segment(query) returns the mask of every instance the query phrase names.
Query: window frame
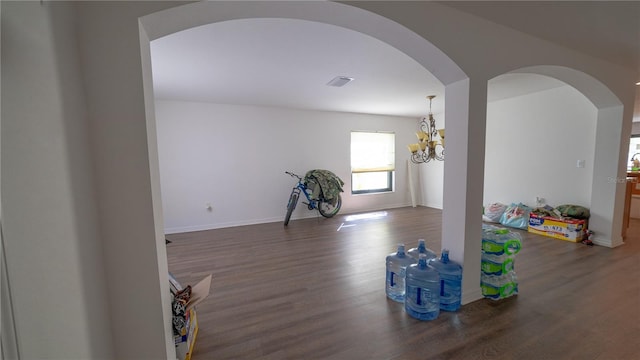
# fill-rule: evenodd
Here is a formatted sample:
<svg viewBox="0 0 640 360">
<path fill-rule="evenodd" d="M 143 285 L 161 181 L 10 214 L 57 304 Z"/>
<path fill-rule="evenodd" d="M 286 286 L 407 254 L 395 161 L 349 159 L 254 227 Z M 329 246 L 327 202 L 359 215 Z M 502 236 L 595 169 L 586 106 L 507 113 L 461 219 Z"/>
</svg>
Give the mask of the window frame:
<svg viewBox="0 0 640 360">
<path fill-rule="evenodd" d="M 381 193 L 388 193 L 394 191 L 395 177 L 395 170 L 393 171 L 387 171 L 365 172 L 351 172 L 351 194 L 354 195 L 366 194 Z M 354 175 L 359 174 L 377 173 L 378 172 L 383 173 L 381 172 L 387 173 L 387 182 L 388 186 L 384 188 L 369 189 L 363 190 L 354 190 L 353 188 L 354 178 L 353 180 Z"/>
<path fill-rule="evenodd" d="M 395 165 L 396 161 L 395 156 L 395 146 L 396 134 L 392 131 L 357 131 L 353 130 L 351 133 L 351 153 L 350 157 L 351 167 L 351 195 L 374 194 L 381 194 L 394 192 L 395 188 Z M 378 134 L 386 134 L 391 135 L 392 143 L 390 141 L 391 147 L 391 152 L 387 153 L 387 159 L 391 159 L 391 164 L 387 164 L 386 166 L 372 166 L 369 172 L 365 167 L 363 170 L 362 165 L 357 166 L 358 170 L 354 171 L 353 146 L 354 142 L 353 137 L 353 133 Z M 387 186 L 379 188 L 370 188 L 359 190 L 354 189 L 354 183 L 355 185 L 354 177 L 358 174 L 369 174 L 372 173 L 386 173 L 386 180 Z"/>
<path fill-rule="evenodd" d="M 634 154 L 640 153 L 640 149 L 635 149 L 635 151 L 632 151 L 631 146 L 634 139 L 636 139 L 640 138 L 640 134 L 634 134 L 630 136 L 630 140 L 628 154 L 626 169 L 628 171 L 632 171 L 632 167 L 631 160 Z"/>
</svg>

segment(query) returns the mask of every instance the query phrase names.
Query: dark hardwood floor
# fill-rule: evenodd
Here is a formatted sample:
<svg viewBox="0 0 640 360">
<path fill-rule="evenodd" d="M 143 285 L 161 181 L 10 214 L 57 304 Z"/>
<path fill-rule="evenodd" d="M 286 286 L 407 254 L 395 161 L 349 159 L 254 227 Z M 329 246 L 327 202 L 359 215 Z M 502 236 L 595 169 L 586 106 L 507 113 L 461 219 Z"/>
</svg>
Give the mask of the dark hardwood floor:
<svg viewBox="0 0 640 360">
<path fill-rule="evenodd" d="M 170 235 L 167 250 L 170 271 L 184 284 L 194 284 L 209 273 L 213 274 L 211 294 L 196 310 L 201 325 L 192 359 L 582 359 L 640 359 L 640 220 L 632 220 L 626 244 L 615 249 L 572 243 L 522 232 L 524 249 L 516 256 L 515 267 L 519 282 L 519 295 L 498 302 L 484 299 L 465 305 L 456 313 L 441 312 L 436 320 L 422 323 L 404 313 L 403 305 L 387 299 L 384 291 L 386 255 L 394 251 L 397 243 L 405 243 L 408 248 L 416 246 L 418 238 L 425 238 L 430 249 L 440 253 L 441 212 L 428 207 L 389 209 L 384 217 L 347 221 L 345 214 L 330 219 L 293 220 L 286 229 L 281 222 Z"/>
</svg>

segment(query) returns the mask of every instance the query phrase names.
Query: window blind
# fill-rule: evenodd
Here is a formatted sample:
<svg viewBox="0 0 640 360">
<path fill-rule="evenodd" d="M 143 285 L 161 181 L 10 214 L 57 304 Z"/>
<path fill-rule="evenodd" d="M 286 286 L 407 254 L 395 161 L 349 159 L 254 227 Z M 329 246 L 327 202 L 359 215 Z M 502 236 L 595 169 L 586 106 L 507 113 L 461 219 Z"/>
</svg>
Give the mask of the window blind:
<svg viewBox="0 0 640 360">
<path fill-rule="evenodd" d="M 354 173 L 388 171 L 394 171 L 395 167 L 395 134 L 383 132 L 354 132 L 351 132 L 351 171 Z"/>
</svg>

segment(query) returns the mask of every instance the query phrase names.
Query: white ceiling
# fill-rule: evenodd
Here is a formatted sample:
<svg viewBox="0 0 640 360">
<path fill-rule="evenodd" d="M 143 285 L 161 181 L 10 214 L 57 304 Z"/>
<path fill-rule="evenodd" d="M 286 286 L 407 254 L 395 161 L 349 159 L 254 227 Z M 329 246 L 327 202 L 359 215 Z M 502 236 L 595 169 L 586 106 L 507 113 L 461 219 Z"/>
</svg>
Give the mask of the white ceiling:
<svg viewBox="0 0 640 360">
<path fill-rule="evenodd" d="M 633 0 L 629 1 L 521 1 L 441 1 L 440 3 L 488 20 L 578 51 L 626 67 L 638 69 L 637 78 L 628 80 L 633 83 L 640 82 L 640 1 Z M 637 86 L 634 111 L 634 121 L 640 122 L 640 86 Z"/>
<path fill-rule="evenodd" d="M 640 70 L 640 1 L 523 1 L 444 1 L 440 3 L 514 29 L 611 62 Z M 640 81 L 640 78 L 629 80 Z"/>
<path fill-rule="evenodd" d="M 444 87 L 434 76 L 408 56 L 383 42 L 358 32 L 327 24 L 293 19 L 244 19 L 205 25 L 160 38 L 151 43 L 155 98 L 185 100 L 232 104 L 270 106 L 329 111 L 352 112 L 417 117 L 425 115 L 428 110 L 427 95 L 438 95 L 432 104 L 434 113 L 442 112 Z M 562 82 L 538 75 L 508 74 L 491 80 L 488 95 L 491 101 L 562 86 Z M 518 15 L 524 17 L 530 9 L 514 6 L 499 6 L 486 2 L 487 7 L 478 6 L 478 2 L 449 2 L 445 4 L 486 17 L 495 22 L 505 17 L 508 26 L 528 28 L 545 28 L 539 22 L 519 21 Z M 617 63 L 627 63 L 640 57 L 640 42 L 631 44 L 635 36 L 626 34 L 617 45 L 606 45 L 620 50 L 612 51 Z M 556 42 L 583 47 L 589 44 L 588 38 L 598 42 L 608 42 L 609 35 L 590 38 L 590 28 L 577 40 L 556 32 Z M 349 76 L 356 80 L 340 88 L 325 85 L 336 76 Z M 600 25 L 611 24 L 610 16 L 605 16 L 606 21 L 598 21 Z M 544 38 L 547 30 L 538 30 L 539 36 Z M 640 99 L 635 103 L 638 110 Z M 640 121 L 640 110 L 636 115 Z"/>
<path fill-rule="evenodd" d="M 410 57 L 383 42 L 361 33 L 332 25 L 301 20 L 283 19 L 244 19 L 211 24 L 173 34 L 152 42 L 151 47 L 153 66 L 154 89 L 157 98 L 205 101 L 220 103 L 271 106 L 332 111 L 383 114 L 417 117 L 428 113 L 427 95 L 438 95 L 433 104 L 434 112 L 444 105 L 437 100 L 444 96 L 444 86 L 430 73 Z M 343 87 L 333 87 L 325 85 L 336 76 L 347 76 L 356 79 Z"/>
</svg>

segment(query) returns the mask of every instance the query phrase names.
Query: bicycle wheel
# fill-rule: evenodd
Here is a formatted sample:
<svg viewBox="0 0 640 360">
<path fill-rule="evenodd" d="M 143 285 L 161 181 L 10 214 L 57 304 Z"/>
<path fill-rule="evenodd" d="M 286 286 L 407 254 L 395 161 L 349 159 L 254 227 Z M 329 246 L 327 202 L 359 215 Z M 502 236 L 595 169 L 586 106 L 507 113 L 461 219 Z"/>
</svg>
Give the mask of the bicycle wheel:
<svg viewBox="0 0 640 360">
<path fill-rule="evenodd" d="M 298 200 L 298 194 L 294 193 L 292 193 L 290 197 L 289 201 L 287 205 L 287 210 L 284 222 L 284 226 L 287 226 L 289 222 L 291 215 L 295 208 L 297 204 Z"/>
<path fill-rule="evenodd" d="M 325 200 L 320 200 L 318 203 L 318 209 L 321 215 L 326 218 L 330 218 L 337 214 L 341 207 L 341 197 L 339 193 L 338 196 L 334 204 Z"/>
</svg>

